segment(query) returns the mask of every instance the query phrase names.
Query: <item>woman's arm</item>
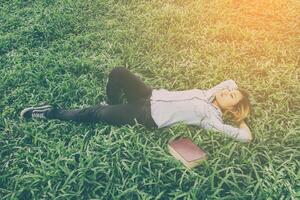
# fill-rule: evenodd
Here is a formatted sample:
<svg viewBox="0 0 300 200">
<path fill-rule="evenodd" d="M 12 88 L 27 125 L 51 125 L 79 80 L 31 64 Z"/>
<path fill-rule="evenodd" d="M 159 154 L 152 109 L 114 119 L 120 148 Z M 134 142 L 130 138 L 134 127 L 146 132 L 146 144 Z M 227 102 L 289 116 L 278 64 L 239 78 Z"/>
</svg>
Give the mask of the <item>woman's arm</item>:
<svg viewBox="0 0 300 200">
<path fill-rule="evenodd" d="M 207 90 L 207 96 L 212 99 L 209 100 L 213 100 L 213 99 L 218 91 L 220 91 L 224 89 L 233 90 L 238 88 L 237 83 L 236 85 L 235 81 L 231 80 L 228 80 L 224 81 L 215 86 L 210 89 Z"/>
<path fill-rule="evenodd" d="M 252 139 L 252 134 L 249 128 L 245 122 L 246 121 L 242 121 L 239 125 L 240 128 L 245 128 L 246 129 L 248 134 L 249 134 L 249 140 L 250 142 L 253 138 Z"/>
<path fill-rule="evenodd" d="M 218 84 L 209 90 L 212 90 L 216 92 L 217 91 L 225 89 L 232 90 L 237 89 L 238 87 L 235 81 L 231 80 L 228 80 L 224 81 Z"/>
<path fill-rule="evenodd" d="M 238 126 L 240 127 L 236 127 L 226 124 L 224 124 L 222 120 L 218 118 L 211 118 L 203 124 L 203 128 L 208 129 L 212 129 L 221 132 L 227 136 L 235 139 L 242 142 L 251 142 L 252 138 L 252 136 L 249 128 L 244 121 Z"/>
</svg>

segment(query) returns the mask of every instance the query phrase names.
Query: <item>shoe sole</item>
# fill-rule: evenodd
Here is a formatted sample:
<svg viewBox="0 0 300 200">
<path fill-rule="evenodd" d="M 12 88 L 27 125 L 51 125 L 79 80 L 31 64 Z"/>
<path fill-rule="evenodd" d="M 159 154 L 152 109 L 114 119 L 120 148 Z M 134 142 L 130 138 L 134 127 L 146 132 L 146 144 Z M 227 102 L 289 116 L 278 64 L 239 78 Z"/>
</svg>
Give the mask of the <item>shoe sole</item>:
<svg viewBox="0 0 300 200">
<path fill-rule="evenodd" d="M 32 109 L 37 110 L 41 110 L 49 108 L 52 108 L 52 106 L 48 105 L 44 105 L 46 106 L 34 107 L 30 107 L 26 108 L 21 111 L 20 116 L 23 120 L 24 118 L 24 114 L 30 110 L 34 110 Z"/>
</svg>

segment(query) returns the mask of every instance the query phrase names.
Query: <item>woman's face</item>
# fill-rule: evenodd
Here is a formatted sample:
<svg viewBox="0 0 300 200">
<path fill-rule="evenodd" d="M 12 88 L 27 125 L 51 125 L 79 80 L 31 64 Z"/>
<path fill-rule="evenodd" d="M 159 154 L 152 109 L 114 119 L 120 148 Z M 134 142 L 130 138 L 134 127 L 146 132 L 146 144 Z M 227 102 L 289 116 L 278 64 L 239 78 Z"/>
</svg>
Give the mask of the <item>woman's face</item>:
<svg viewBox="0 0 300 200">
<path fill-rule="evenodd" d="M 217 92 L 215 98 L 216 96 L 216 101 L 219 107 L 223 110 L 229 110 L 233 109 L 236 104 L 243 98 L 243 96 L 239 90 L 231 90 L 225 89 Z"/>
</svg>

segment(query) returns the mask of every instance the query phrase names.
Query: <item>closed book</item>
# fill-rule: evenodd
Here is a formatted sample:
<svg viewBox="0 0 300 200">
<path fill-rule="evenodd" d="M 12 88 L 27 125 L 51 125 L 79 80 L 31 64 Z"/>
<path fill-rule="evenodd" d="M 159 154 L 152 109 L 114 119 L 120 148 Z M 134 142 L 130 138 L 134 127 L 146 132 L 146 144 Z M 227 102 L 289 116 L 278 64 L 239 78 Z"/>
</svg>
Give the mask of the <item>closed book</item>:
<svg viewBox="0 0 300 200">
<path fill-rule="evenodd" d="M 171 140 L 168 145 L 169 150 L 170 154 L 174 156 L 174 157 L 182 162 L 186 167 L 190 169 L 196 166 L 201 163 L 201 161 L 205 160 L 207 159 L 207 155 L 205 151 L 200 148 L 195 144 L 188 138 L 178 138 L 180 139 Z"/>
</svg>

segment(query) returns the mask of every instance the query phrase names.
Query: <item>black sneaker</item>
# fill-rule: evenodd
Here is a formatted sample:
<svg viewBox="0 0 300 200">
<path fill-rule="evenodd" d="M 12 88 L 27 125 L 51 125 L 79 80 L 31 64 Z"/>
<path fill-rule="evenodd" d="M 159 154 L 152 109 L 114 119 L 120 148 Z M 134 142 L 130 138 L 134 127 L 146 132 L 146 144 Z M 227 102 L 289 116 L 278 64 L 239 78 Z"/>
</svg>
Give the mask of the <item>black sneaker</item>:
<svg viewBox="0 0 300 200">
<path fill-rule="evenodd" d="M 52 110 L 53 108 L 53 107 L 49 105 L 44 105 L 46 106 L 36 107 L 29 107 L 22 110 L 20 114 L 20 117 L 24 119 L 35 118 L 47 118 L 46 113 L 47 115 L 47 112 Z"/>
</svg>

